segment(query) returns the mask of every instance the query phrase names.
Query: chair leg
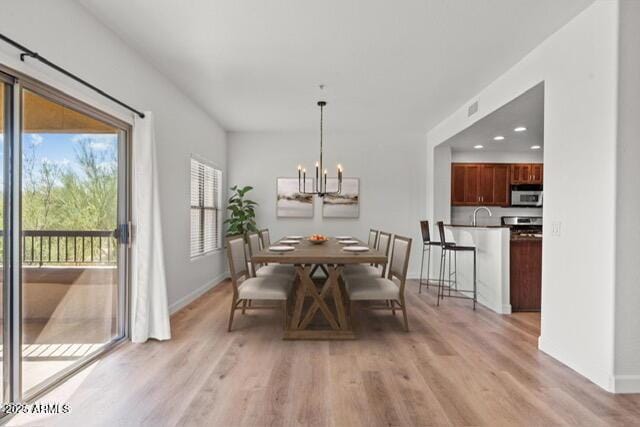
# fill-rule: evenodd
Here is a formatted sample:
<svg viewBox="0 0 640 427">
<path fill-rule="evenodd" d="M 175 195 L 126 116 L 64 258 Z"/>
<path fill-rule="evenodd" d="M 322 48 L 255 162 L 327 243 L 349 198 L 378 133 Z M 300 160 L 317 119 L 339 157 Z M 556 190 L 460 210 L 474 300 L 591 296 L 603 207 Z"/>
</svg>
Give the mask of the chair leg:
<svg viewBox="0 0 640 427">
<path fill-rule="evenodd" d="M 391 308 L 393 317 L 394 316 L 396 315 L 395 307 L 395 303 L 394 300 L 390 300 Z"/>
<path fill-rule="evenodd" d="M 408 320 L 406 305 L 404 298 L 403 296 L 400 301 L 400 303 L 403 315 L 404 323 L 404 328 L 407 333 L 409 331 Z"/>
<path fill-rule="evenodd" d="M 287 307 L 288 301 L 286 300 L 284 300 L 282 304 L 283 304 L 283 329 L 285 330 L 287 329 L 288 319 L 288 312 Z"/>
<path fill-rule="evenodd" d="M 231 304 L 231 308 L 228 326 L 228 332 L 231 332 L 232 328 L 233 319 L 234 317 L 234 313 L 236 309 L 236 302 L 235 298 L 232 298 Z"/>
<path fill-rule="evenodd" d="M 353 300 L 349 300 L 349 316 L 351 324 L 352 329 L 356 328 L 355 327 L 355 323 L 354 318 L 355 318 L 355 314 L 354 307 L 355 309 L 355 304 Z"/>
<path fill-rule="evenodd" d="M 243 300 L 242 305 L 242 314 L 244 315 L 246 310 L 247 304 L 247 300 Z"/>
</svg>

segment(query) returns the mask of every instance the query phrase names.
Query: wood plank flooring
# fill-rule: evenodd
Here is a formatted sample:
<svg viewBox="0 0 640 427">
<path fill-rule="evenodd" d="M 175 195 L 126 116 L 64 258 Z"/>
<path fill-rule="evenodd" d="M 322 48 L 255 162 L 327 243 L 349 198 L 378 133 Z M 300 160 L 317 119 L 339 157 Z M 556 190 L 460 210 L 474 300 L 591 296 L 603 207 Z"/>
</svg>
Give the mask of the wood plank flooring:
<svg viewBox="0 0 640 427">
<path fill-rule="evenodd" d="M 640 425 L 640 395 L 611 395 L 538 350 L 539 314 L 529 312 L 503 317 L 481 307 L 472 312 L 469 300 L 447 299 L 436 308 L 434 288 L 418 296 L 415 280 L 407 284 L 410 333 L 402 331 L 401 315 L 394 318 L 389 312 L 357 309 L 355 314 L 357 341 L 282 341 L 281 312 L 260 310 L 237 316 L 232 333 L 226 333 L 231 284 L 223 283 L 172 317 L 173 339 L 168 341 L 143 344 L 126 343 L 40 400 L 70 402 L 72 413 L 54 416 L 20 416 L 10 420 L 11 425 L 88 425 L 121 426 L 137 425 L 234 426 L 327 425 L 338 426 L 426 425 L 582 425 Z"/>
</svg>

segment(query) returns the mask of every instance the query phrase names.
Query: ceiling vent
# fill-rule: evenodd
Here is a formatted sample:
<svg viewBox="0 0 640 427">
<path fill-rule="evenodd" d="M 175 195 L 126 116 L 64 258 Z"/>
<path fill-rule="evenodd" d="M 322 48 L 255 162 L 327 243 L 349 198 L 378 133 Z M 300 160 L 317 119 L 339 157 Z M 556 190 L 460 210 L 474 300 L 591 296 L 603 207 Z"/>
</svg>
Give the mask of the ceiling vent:
<svg viewBox="0 0 640 427">
<path fill-rule="evenodd" d="M 476 101 L 468 107 L 468 117 L 472 116 L 474 114 L 478 111 L 478 101 Z"/>
</svg>

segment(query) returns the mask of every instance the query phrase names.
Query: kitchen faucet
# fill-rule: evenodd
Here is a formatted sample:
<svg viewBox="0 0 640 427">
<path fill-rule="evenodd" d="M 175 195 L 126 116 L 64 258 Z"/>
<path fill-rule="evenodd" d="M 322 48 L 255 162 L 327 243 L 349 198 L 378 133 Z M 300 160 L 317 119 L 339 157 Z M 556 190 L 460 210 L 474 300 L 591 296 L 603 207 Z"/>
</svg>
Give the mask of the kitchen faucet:
<svg viewBox="0 0 640 427">
<path fill-rule="evenodd" d="M 473 215 L 472 226 L 476 226 L 477 224 L 477 215 L 478 211 L 482 210 L 483 208 L 488 214 L 490 218 L 492 215 L 490 209 L 485 206 L 480 206 L 474 210 Z"/>
</svg>

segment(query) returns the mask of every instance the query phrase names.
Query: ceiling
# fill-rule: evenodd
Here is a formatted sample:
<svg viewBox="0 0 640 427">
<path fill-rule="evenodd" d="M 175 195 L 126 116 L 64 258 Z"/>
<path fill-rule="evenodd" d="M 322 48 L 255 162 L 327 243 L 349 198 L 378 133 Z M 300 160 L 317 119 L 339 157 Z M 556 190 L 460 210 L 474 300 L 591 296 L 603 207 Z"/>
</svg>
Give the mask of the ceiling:
<svg viewBox="0 0 640 427">
<path fill-rule="evenodd" d="M 526 92 L 480 120 L 445 142 L 451 146 L 453 152 L 470 151 L 477 151 L 474 146 L 483 145 L 482 151 L 497 152 L 531 152 L 531 146 L 538 145 L 543 151 L 544 129 L 544 83 L 540 83 Z M 513 130 L 518 127 L 526 127 L 525 131 L 517 132 Z M 493 140 L 497 136 L 504 136 L 503 140 Z"/>
<path fill-rule="evenodd" d="M 226 129 L 233 131 L 283 131 L 316 129 L 318 125 L 318 84 L 325 83 L 327 130 L 385 130 L 426 131 L 451 113 L 523 57 L 543 40 L 590 4 L 593 0 L 408 0 L 399 1 L 379 0 L 183 0 L 77 0 L 128 44 L 151 62 Z"/>
</svg>

